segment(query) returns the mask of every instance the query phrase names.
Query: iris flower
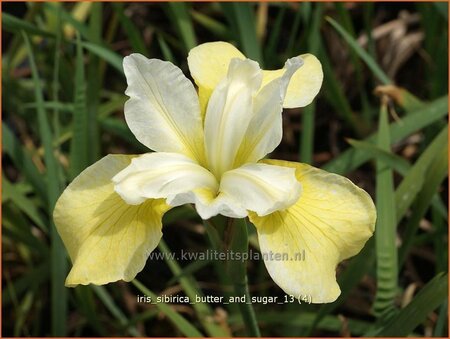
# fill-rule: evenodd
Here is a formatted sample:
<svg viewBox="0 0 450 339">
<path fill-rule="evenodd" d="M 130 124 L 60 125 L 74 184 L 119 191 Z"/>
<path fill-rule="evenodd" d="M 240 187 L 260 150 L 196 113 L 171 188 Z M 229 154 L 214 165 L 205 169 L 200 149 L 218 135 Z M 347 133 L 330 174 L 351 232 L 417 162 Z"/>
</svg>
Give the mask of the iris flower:
<svg viewBox="0 0 450 339">
<path fill-rule="evenodd" d="M 323 77 L 320 63 L 313 55 L 307 54 L 289 59 L 283 69 L 272 71 L 261 70 L 257 62 L 248 59 L 232 45 L 222 42 L 203 44 L 190 51 L 187 64 L 199 90 L 185 77 L 180 69 L 171 63 L 134 54 L 124 58 L 123 64 L 128 86 L 125 93 L 129 98 L 124 108 L 126 122 L 137 139 L 153 151 L 142 155 L 108 155 L 86 169 L 66 188 L 55 207 L 54 218 L 59 233 L 69 253 L 73 266 L 66 280 L 66 285 L 104 284 L 119 280 L 130 281 L 142 270 L 148 257 L 162 237 L 162 215 L 171 208 L 185 204 L 193 204 L 201 218 L 206 219 L 219 214 L 233 218 L 248 218 L 256 227 L 261 253 L 281 254 L 285 261 L 274 255 L 263 256 L 269 275 L 285 292 L 294 296 L 308 296 L 314 304 L 334 301 L 340 293 L 334 272 L 339 262 L 358 253 L 373 233 L 376 213 L 370 196 L 347 179 L 301 163 L 264 159 L 282 140 L 282 108 L 302 107 L 310 103 L 320 90 Z M 298 253 L 305 253 L 305 260 L 296 260 Z"/>
</svg>

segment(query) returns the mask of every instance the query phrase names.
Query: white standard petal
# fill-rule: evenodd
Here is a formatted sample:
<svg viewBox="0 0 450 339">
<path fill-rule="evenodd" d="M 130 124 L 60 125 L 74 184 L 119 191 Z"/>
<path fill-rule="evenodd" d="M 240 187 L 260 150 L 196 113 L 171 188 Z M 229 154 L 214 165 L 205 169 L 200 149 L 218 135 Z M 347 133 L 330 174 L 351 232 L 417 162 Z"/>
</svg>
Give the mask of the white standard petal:
<svg viewBox="0 0 450 339">
<path fill-rule="evenodd" d="M 209 189 L 196 189 L 192 191 L 184 194 L 178 194 L 170 203 L 171 206 L 177 206 L 189 203 L 195 204 L 196 209 L 201 218 L 205 220 L 220 214 L 232 218 L 245 218 L 248 214 L 247 210 L 243 207 L 241 203 L 230 196 L 221 192 L 218 194 Z"/>
<path fill-rule="evenodd" d="M 224 173 L 221 180 L 219 191 L 224 194 L 239 202 L 245 209 L 256 212 L 260 216 L 264 216 L 276 211 L 285 209 L 289 207 L 297 201 L 301 193 L 301 185 L 295 178 L 295 169 L 278 166 L 263 164 L 248 164 Z"/>
<path fill-rule="evenodd" d="M 174 206 L 170 203 L 176 199 L 177 194 L 184 194 L 192 191 L 196 189 L 206 189 L 212 192 L 212 194 L 217 194 L 218 184 L 214 175 L 191 159 L 181 154 L 159 152 L 146 154 L 133 159 L 130 165 L 116 175 L 112 179 L 115 184 L 115 190 L 128 204 L 139 204 L 148 199 L 166 198 L 168 204 Z"/>
<path fill-rule="evenodd" d="M 280 73 L 280 76 L 270 82 L 261 89 L 255 98 L 254 103 L 254 115 L 248 126 L 246 133 L 234 163 L 234 167 L 238 167 L 245 163 L 252 162 L 256 162 L 275 149 L 281 141 L 282 137 L 282 117 L 283 103 L 291 77 L 304 63 L 300 56 L 287 60 L 284 67 L 284 73 Z"/>
<path fill-rule="evenodd" d="M 197 94 L 193 85 L 183 74 L 180 69 L 171 63 L 155 59 L 149 59 L 139 54 L 132 54 L 124 58 L 123 66 L 127 80 L 128 87 L 125 93 L 131 98 L 125 103 L 125 116 L 128 126 L 139 141 L 150 149 L 161 152 L 173 152 L 185 154 L 201 163 L 204 161 L 202 118 Z"/>
<path fill-rule="evenodd" d="M 206 113 L 205 122 L 205 146 L 208 166 L 215 175 L 219 178 L 222 173 L 232 168 L 237 153 L 246 131 L 249 123 L 253 116 L 253 98 L 257 91 L 260 87 L 262 79 L 262 73 L 257 63 L 253 61 L 249 60 L 232 59 L 228 72 L 227 77 L 220 82 L 214 90 L 209 101 Z"/>
</svg>

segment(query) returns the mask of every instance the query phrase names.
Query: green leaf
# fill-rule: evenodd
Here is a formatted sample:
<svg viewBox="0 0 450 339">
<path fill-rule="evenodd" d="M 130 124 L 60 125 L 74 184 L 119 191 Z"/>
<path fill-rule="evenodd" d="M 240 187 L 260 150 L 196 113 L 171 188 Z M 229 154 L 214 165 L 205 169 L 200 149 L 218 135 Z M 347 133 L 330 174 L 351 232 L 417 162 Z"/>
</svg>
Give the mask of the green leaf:
<svg viewBox="0 0 450 339">
<path fill-rule="evenodd" d="M 322 64 L 324 73 L 327 75 L 327 81 L 324 81 L 324 93 L 327 99 L 334 108 L 337 113 L 353 130 L 359 137 L 366 135 L 367 127 L 363 122 L 353 111 L 341 85 L 336 76 L 328 56 L 324 51 L 323 43 L 321 43 L 321 51 L 319 58 Z"/>
<path fill-rule="evenodd" d="M 293 55 L 295 53 L 294 46 L 296 38 L 300 35 L 298 31 L 298 30 L 302 16 L 303 11 L 298 9 L 295 13 L 294 20 L 293 20 L 291 25 L 289 37 L 287 45 L 287 52 L 289 55 Z M 310 51 L 313 53 L 315 52 Z"/>
<path fill-rule="evenodd" d="M 377 218 L 375 229 L 376 252 L 377 264 L 377 288 L 375 300 L 373 308 L 375 313 L 379 317 L 386 314 L 394 307 L 394 299 L 397 293 L 398 265 L 396 242 L 396 215 L 394 207 L 395 201 L 393 177 L 392 169 L 379 158 L 376 163 L 377 174 L 376 177 L 376 196 Z M 390 140 L 387 110 L 387 104 L 383 102 L 380 111 L 378 135 L 378 147 L 385 151 L 390 151 Z"/>
<path fill-rule="evenodd" d="M 155 303 L 156 307 L 169 318 L 169 319 L 180 332 L 187 337 L 203 337 L 203 334 L 201 333 L 183 317 L 175 311 L 168 305 L 164 303 Z M 150 298 L 156 301 L 157 295 L 148 289 L 141 283 L 135 279 L 131 282 L 138 290 L 146 296 L 152 297 Z"/>
<path fill-rule="evenodd" d="M 441 273 L 437 275 L 428 283 L 420 291 L 414 299 L 403 309 L 395 316 L 393 317 L 387 325 L 375 332 L 373 336 L 386 337 L 405 337 L 409 334 L 427 318 L 427 316 L 447 299 L 448 285 L 448 274 Z"/>
<path fill-rule="evenodd" d="M 442 17 L 447 21 L 448 21 L 448 3 L 444 2 L 434 2 L 432 3 Z"/>
<path fill-rule="evenodd" d="M 162 34 L 157 33 L 157 40 L 163 56 L 166 61 L 174 62 L 175 61 L 172 50 L 170 48 L 166 42 Z"/>
<path fill-rule="evenodd" d="M 126 327 L 129 322 L 128 318 L 124 314 L 121 309 L 115 302 L 113 298 L 109 293 L 107 289 L 103 286 L 97 286 L 93 285 L 91 287 L 95 293 L 105 306 L 110 312 L 117 320 L 121 326 Z M 139 337 L 141 336 L 138 330 L 134 327 L 129 327 L 128 330 L 129 333 L 134 336 Z"/>
<path fill-rule="evenodd" d="M 226 3 L 221 3 L 223 10 L 226 15 L 232 30 L 234 30 L 239 39 L 240 44 L 246 57 L 259 62 L 262 69 L 264 66 L 261 48 L 256 32 L 256 22 L 253 11 L 252 4 L 240 2 L 241 3 L 228 2 Z"/>
<path fill-rule="evenodd" d="M 286 10 L 286 5 L 280 8 L 274 23 L 271 30 L 270 30 L 265 48 L 266 66 L 270 68 L 278 67 L 277 60 L 278 62 L 278 53 L 276 52 L 279 41 L 280 43 L 282 25 L 285 18 Z"/>
<path fill-rule="evenodd" d="M 12 284 L 5 289 L 2 298 L 2 303 L 3 307 L 8 306 L 13 302 L 14 297 L 19 297 L 27 291 L 33 288 L 39 289 L 43 283 L 47 281 L 50 273 L 48 260 L 43 262 L 43 263 L 33 267 L 30 267 L 28 271 L 19 277 L 12 281 Z"/>
<path fill-rule="evenodd" d="M 35 191 L 43 201 L 47 201 L 47 196 L 46 183 L 42 180 L 42 176 L 33 161 L 32 156 L 25 147 L 22 146 L 20 142 L 5 123 L 2 123 L 2 142 L 3 150 L 11 159 L 16 167 L 21 170 L 27 180 L 33 187 Z"/>
<path fill-rule="evenodd" d="M 412 213 L 405 227 L 405 232 L 399 254 L 400 262 L 402 262 L 406 259 L 406 255 L 411 247 L 421 219 L 423 218 L 429 207 L 442 182 L 448 175 L 448 145 L 446 142 L 445 145 L 441 147 L 426 171 L 424 179 L 424 183 L 421 191 L 417 195 L 411 209 Z"/>
<path fill-rule="evenodd" d="M 93 290 L 90 286 L 77 286 L 74 290 L 76 298 L 76 303 L 79 310 L 85 317 L 85 318 L 96 332 L 101 336 L 103 336 L 107 333 L 100 320 L 100 315 L 96 307 L 96 303 L 94 299 Z"/>
<path fill-rule="evenodd" d="M 13 242 L 18 244 L 23 243 L 26 247 L 26 251 L 34 251 L 38 257 L 47 257 L 49 254 L 48 247 L 32 233 L 29 221 L 25 218 L 24 214 L 17 209 L 17 207 L 10 203 L 5 203 L 2 208 L 3 215 L 2 216 L 2 224 L 3 222 L 2 234 L 6 239 L 11 238 Z"/>
<path fill-rule="evenodd" d="M 389 133 L 391 137 L 391 142 L 396 143 L 409 135 L 445 117 L 448 111 L 448 97 L 446 96 L 438 99 L 428 104 L 427 106 L 409 114 L 401 120 L 393 123 L 389 127 Z M 343 174 L 353 170 L 369 160 L 372 156 L 365 151 L 357 150 L 353 148 L 344 152 L 334 159 L 323 166 L 325 170 L 339 174 Z M 364 141 L 374 143 L 379 133 L 374 133 Z"/>
<path fill-rule="evenodd" d="M 411 168 L 411 166 L 409 162 L 403 158 L 393 153 L 388 152 L 382 149 L 378 146 L 367 142 L 354 140 L 355 139 L 347 139 L 348 142 L 356 149 L 364 151 L 370 154 L 373 158 L 378 159 L 382 161 L 390 167 L 402 175 L 405 176 Z"/>
<path fill-rule="evenodd" d="M 446 325 L 448 321 L 448 300 L 446 300 L 441 306 L 436 324 L 433 335 L 435 337 L 443 337 L 447 334 L 444 334 L 445 332 Z"/>
<path fill-rule="evenodd" d="M 48 233 L 48 228 L 46 222 L 42 218 L 34 202 L 30 200 L 27 196 L 23 195 L 16 187 L 17 186 L 13 184 L 4 176 L 2 176 L 2 193 L 10 198 L 11 201 L 33 221 L 44 233 Z"/>
<path fill-rule="evenodd" d="M 194 303 L 193 306 L 199 320 L 202 324 L 209 336 L 215 337 L 219 336 L 220 337 L 229 336 L 229 333 L 213 320 L 213 311 L 207 303 Z M 193 276 L 183 274 L 183 271 L 176 261 L 168 259 L 164 262 L 166 262 L 173 274 L 178 277 L 181 285 L 186 294 L 190 300 L 195 300 L 196 296 L 203 296 L 203 295 L 196 282 L 192 277 Z M 164 240 L 161 240 L 158 247 L 162 253 L 166 254 L 164 258 L 169 258 L 170 250 Z"/>
<path fill-rule="evenodd" d="M 30 23 L 7 13 L 3 12 L 2 15 L 2 28 L 7 31 L 15 33 L 18 32 L 23 31 L 31 35 L 36 35 L 46 37 L 55 37 L 52 33 L 42 30 Z"/>
<path fill-rule="evenodd" d="M 87 126 L 87 138 L 89 141 L 89 145 L 87 151 L 88 164 L 92 164 L 98 160 L 101 156 L 100 145 L 100 139 L 98 121 L 98 112 L 101 98 L 99 94 L 102 92 L 106 61 L 91 53 L 89 56 L 89 62 L 86 66 L 87 73 L 86 80 L 87 92 L 86 92 Z M 99 2 L 91 3 L 91 11 L 89 19 L 89 41 L 90 41 L 96 44 L 102 44 L 103 19 L 103 3 Z"/>
<path fill-rule="evenodd" d="M 195 34 L 194 27 L 188 9 L 188 4 L 184 2 L 169 2 L 165 4 L 169 13 L 169 17 L 176 28 L 183 42 L 186 53 L 197 45 L 197 40 Z"/>
<path fill-rule="evenodd" d="M 222 23 L 209 16 L 204 14 L 199 11 L 191 10 L 191 14 L 194 21 L 202 26 L 206 29 L 211 33 L 223 40 L 228 40 L 229 36 L 229 32 L 226 26 Z"/>
<path fill-rule="evenodd" d="M 119 74 L 124 74 L 122 63 L 124 58 L 111 50 L 101 45 L 92 43 L 90 42 L 82 42 L 82 47 L 94 54 L 105 60 L 107 62 L 113 67 L 121 73 Z"/>
<path fill-rule="evenodd" d="M 137 140 L 128 127 L 123 119 L 116 118 L 110 117 L 100 119 L 99 123 L 101 128 L 106 131 L 110 132 L 120 137 L 134 147 L 137 151 L 144 152 L 148 152 L 148 149 L 139 142 Z"/>
<path fill-rule="evenodd" d="M 142 34 L 128 16 L 125 15 L 125 11 L 124 4 L 119 2 L 112 3 L 112 5 L 117 14 L 121 24 L 128 38 L 132 48 L 133 52 L 142 54 L 148 56 L 149 54 L 142 37 Z"/>
<path fill-rule="evenodd" d="M 325 18 L 336 30 L 344 39 L 349 45 L 358 55 L 366 64 L 373 73 L 379 80 L 382 83 L 387 85 L 393 83 L 390 79 L 385 73 L 378 65 L 376 62 L 358 43 L 349 33 L 345 31 L 343 27 L 336 22 L 336 21 L 329 17 Z"/>
<path fill-rule="evenodd" d="M 48 2 L 43 4 L 44 8 L 53 12 L 57 15 L 58 11 L 59 12 L 63 21 L 71 25 L 77 31 L 81 34 L 82 37 L 88 39 L 89 37 L 89 32 L 87 27 L 81 22 L 75 19 L 72 15 L 72 14 L 65 10 L 63 6 L 60 5 L 62 4 L 56 3 Z"/>
<path fill-rule="evenodd" d="M 209 260 L 205 260 L 193 261 L 182 268 L 181 269 L 180 273 L 173 276 L 167 283 L 167 285 L 172 285 L 174 284 L 182 278 L 191 276 L 198 271 L 206 267 L 211 264 L 211 259 L 207 259 Z"/>
<path fill-rule="evenodd" d="M 316 313 L 309 311 L 305 311 L 301 312 L 297 311 L 287 311 L 279 312 L 281 311 L 269 310 L 271 311 L 260 312 L 258 315 L 261 322 L 271 329 L 275 331 L 274 337 L 282 336 L 277 331 L 277 329 L 289 327 L 294 327 L 298 334 L 298 328 L 303 328 L 311 326 L 315 319 Z M 339 333 L 342 330 L 343 324 L 342 320 L 333 315 L 327 315 L 319 323 L 318 328 L 323 331 Z M 352 335 L 353 336 L 359 336 L 366 332 L 370 324 L 369 322 L 349 318 L 345 318 L 345 323 Z M 230 317 L 230 323 L 238 325 L 242 325 L 242 321 L 238 318 L 234 317 Z"/>
<path fill-rule="evenodd" d="M 72 180 L 88 166 L 88 149 L 89 145 L 88 132 L 88 118 L 86 89 L 86 82 L 85 77 L 83 52 L 79 35 L 77 35 L 77 49 L 75 73 L 74 115 L 73 116 L 73 136 L 71 141 L 70 156 L 70 173 Z"/>
<path fill-rule="evenodd" d="M 314 127 L 316 106 L 315 102 L 313 102 L 306 107 L 305 106 L 302 116 L 302 130 L 300 144 L 300 162 L 311 163 L 313 162 L 314 143 L 314 133 L 315 129 Z M 308 42 L 309 52 L 316 55 L 319 51 L 320 43 L 320 25 L 322 18 L 322 5 L 318 3 L 315 8 L 310 31 L 308 37 Z"/>
<path fill-rule="evenodd" d="M 433 141 L 422 154 L 411 169 L 404 178 L 398 187 L 395 193 L 397 216 L 397 223 L 403 217 L 418 193 L 422 188 L 425 182 L 424 179 L 431 163 L 442 150 L 446 148 L 448 133 L 448 127 L 446 126 Z"/>
<path fill-rule="evenodd" d="M 43 92 L 42 93 L 41 83 L 37 69 L 31 44 L 26 33 L 22 31 L 29 58 L 34 85 L 35 95 L 35 100 L 37 104 L 38 122 L 40 136 L 43 143 L 45 152 L 44 157 L 47 170 L 46 172 L 48 196 L 48 212 L 51 216 L 60 191 L 59 174 L 58 164 L 53 153 L 53 139 L 44 105 Z M 66 253 L 62 242 L 53 223 L 51 223 L 51 317 L 52 335 L 64 337 L 66 333 L 67 307 L 67 291 L 64 284 L 67 268 Z"/>
</svg>

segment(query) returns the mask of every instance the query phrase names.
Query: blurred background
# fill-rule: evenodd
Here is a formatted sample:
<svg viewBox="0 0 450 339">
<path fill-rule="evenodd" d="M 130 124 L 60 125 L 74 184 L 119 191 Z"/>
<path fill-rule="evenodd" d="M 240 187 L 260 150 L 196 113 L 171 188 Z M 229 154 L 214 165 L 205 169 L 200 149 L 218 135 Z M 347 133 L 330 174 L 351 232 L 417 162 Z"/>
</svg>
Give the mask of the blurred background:
<svg viewBox="0 0 450 339">
<path fill-rule="evenodd" d="M 325 305 L 293 304 L 275 305 L 254 304 L 262 336 L 448 336 L 447 308 L 448 264 L 448 155 L 447 128 L 448 90 L 448 6 L 447 2 L 423 3 L 114 3 L 30 3 L 2 2 L 2 336 L 246 336 L 243 321 L 235 305 L 210 304 L 138 304 L 136 295 L 227 295 L 220 262 L 151 260 L 133 283 L 118 282 L 104 286 L 80 286 L 71 290 L 62 285 L 71 263 L 50 218 L 55 202 L 64 188 L 79 172 L 108 153 L 147 153 L 127 128 L 123 115 L 125 82 L 121 59 L 134 51 L 149 57 L 172 61 L 189 76 L 186 60 L 188 50 L 200 43 L 219 40 L 231 42 L 267 70 L 281 67 L 287 58 L 307 52 L 315 54 L 323 64 L 324 84 L 314 103 L 305 108 L 285 110 L 283 141 L 271 157 L 304 162 L 346 176 L 371 194 L 378 207 L 377 233 L 357 256 L 338 265 L 337 274 L 342 293 L 336 302 Z M 179 253 L 182 249 L 201 253 L 211 247 L 203 223 L 188 206 L 171 210 L 164 218 L 164 240 L 156 251 Z M 285 296 L 267 274 L 263 261 L 250 261 L 247 268 L 252 296 Z M 251 250 L 259 250 L 254 226 L 249 225 Z"/>
</svg>

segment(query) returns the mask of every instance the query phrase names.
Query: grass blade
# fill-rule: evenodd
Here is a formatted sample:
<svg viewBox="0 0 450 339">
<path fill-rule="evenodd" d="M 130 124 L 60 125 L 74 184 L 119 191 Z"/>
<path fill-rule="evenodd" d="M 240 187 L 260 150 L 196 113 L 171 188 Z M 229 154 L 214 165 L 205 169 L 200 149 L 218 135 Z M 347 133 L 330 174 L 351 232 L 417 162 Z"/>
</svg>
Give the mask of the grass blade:
<svg viewBox="0 0 450 339">
<path fill-rule="evenodd" d="M 258 40 L 256 31 L 255 18 L 251 3 L 242 3 L 221 3 L 223 9 L 229 21 L 230 26 L 236 28 L 236 34 L 239 38 L 244 54 L 249 58 L 253 60 L 258 61 L 262 69 L 264 67 L 261 49 Z"/>
<path fill-rule="evenodd" d="M 31 155 L 26 148 L 22 147 L 20 142 L 4 122 L 2 125 L 2 142 L 3 150 L 11 159 L 16 167 L 22 169 L 22 172 L 27 180 L 33 187 L 36 193 L 40 196 L 43 201 L 47 201 L 48 197 L 47 196 L 46 183 L 42 179 L 40 172 L 34 163 Z"/>
<path fill-rule="evenodd" d="M 405 337 L 409 334 L 419 325 L 425 320 L 428 315 L 447 299 L 448 281 L 448 274 L 441 273 L 434 277 L 417 295 L 408 305 L 395 316 L 391 320 L 385 327 L 375 333 L 374 336 L 387 337 Z"/>
<path fill-rule="evenodd" d="M 358 55 L 366 64 L 373 73 L 378 79 L 382 83 L 386 85 L 393 83 L 390 79 L 385 73 L 378 65 L 374 59 L 364 50 L 350 34 L 344 30 L 344 28 L 331 18 L 327 17 L 326 19 L 336 30 L 344 39 L 349 45 Z"/>
<path fill-rule="evenodd" d="M 88 42 L 82 42 L 82 47 L 94 54 L 103 59 L 107 62 L 113 67 L 117 70 L 118 70 L 120 74 L 124 74 L 122 63 L 123 59 L 124 58 L 111 50 L 101 45 Z"/>
<path fill-rule="evenodd" d="M 446 148 L 448 133 L 448 127 L 446 126 L 433 141 L 422 154 L 408 173 L 404 178 L 398 187 L 395 194 L 397 215 L 397 222 L 403 217 L 418 193 L 422 188 L 425 181 L 426 174 L 430 169 L 430 165 L 432 162 L 441 151 Z"/>
<path fill-rule="evenodd" d="M 102 91 L 103 86 L 104 72 L 106 64 L 104 60 L 95 55 L 91 54 L 89 57 L 89 61 L 86 66 L 87 76 L 85 80 L 87 88 L 86 98 L 87 120 L 87 137 L 89 144 L 87 151 L 88 164 L 91 164 L 95 162 L 99 159 L 101 154 L 100 147 L 100 140 L 98 122 L 97 118 L 98 114 L 100 99 L 100 94 Z M 89 20 L 89 40 L 94 43 L 100 45 L 102 44 L 103 2 L 92 3 L 91 14 Z"/>
<path fill-rule="evenodd" d="M 88 156 L 88 146 L 89 142 L 88 135 L 88 118 L 86 88 L 83 54 L 80 37 L 77 34 L 77 50 L 75 76 L 74 112 L 73 123 L 73 136 L 71 141 L 70 162 L 70 174 L 72 179 L 74 178 L 89 165 Z"/>
<path fill-rule="evenodd" d="M 408 115 L 400 121 L 391 124 L 389 128 L 389 133 L 391 137 L 391 142 L 395 143 L 401 140 L 411 134 L 441 119 L 447 115 L 448 105 L 448 97 L 446 96 L 433 101 L 425 107 L 417 110 Z M 353 149 L 351 149 L 344 152 L 338 157 L 327 163 L 323 168 L 328 171 L 340 174 L 343 174 L 355 169 L 370 159 L 371 155 L 364 151 Z M 364 141 L 374 143 L 379 133 L 374 133 Z"/>
<path fill-rule="evenodd" d="M 324 74 L 327 74 L 327 81 L 324 81 L 324 91 L 327 99 L 341 117 L 351 127 L 358 137 L 366 136 L 367 126 L 363 122 L 363 121 L 356 116 L 353 111 L 341 85 L 337 79 L 330 61 L 328 55 L 322 52 L 319 56 L 322 63 Z M 323 43 L 321 43 L 322 48 L 321 49 L 323 52 Z"/>
<path fill-rule="evenodd" d="M 12 202 L 32 220 L 44 233 L 48 233 L 47 221 L 44 221 L 39 213 L 38 209 L 35 203 L 32 201 L 25 195 L 17 189 L 16 185 L 12 184 L 5 176 L 2 176 L 2 192 L 3 196 L 8 196 Z"/>
<path fill-rule="evenodd" d="M 276 51 L 278 43 L 279 43 L 280 39 L 281 30 L 283 22 L 286 12 L 286 7 L 284 6 L 280 8 L 272 28 L 268 37 L 265 49 L 264 54 L 266 58 L 266 66 L 270 69 L 274 68 L 278 66 L 277 61 L 278 55 Z"/>
<path fill-rule="evenodd" d="M 207 303 L 194 303 L 193 306 L 200 321 L 208 334 L 213 337 L 220 337 L 229 336 L 230 334 L 225 331 L 220 325 L 216 324 L 214 320 L 211 320 L 213 313 L 211 309 Z M 183 289 L 190 300 L 195 300 L 196 296 L 203 296 L 195 281 L 191 276 L 183 274 L 183 271 L 176 261 L 168 259 L 166 263 L 174 275 L 179 277 L 179 280 Z M 165 240 L 161 240 L 158 247 L 162 253 L 171 254 L 170 250 L 164 241 Z M 165 258 L 170 257 L 167 254 Z"/>
<path fill-rule="evenodd" d="M 307 163 L 312 163 L 314 147 L 314 131 L 315 111 L 316 107 L 315 102 L 313 102 L 304 108 L 302 119 L 302 130 L 300 144 L 300 161 Z M 308 38 L 308 47 L 311 54 L 318 54 L 320 43 L 320 25 L 322 17 L 322 4 L 317 3 L 315 8 L 314 15 L 312 19 L 311 29 Z M 301 11 L 296 12 L 301 14 Z"/>
<path fill-rule="evenodd" d="M 406 231 L 403 237 L 402 247 L 400 249 L 400 255 L 399 253 L 400 262 L 404 261 L 407 253 L 412 245 L 414 238 L 414 236 L 417 231 L 420 221 L 424 216 L 428 209 L 432 201 L 433 196 L 437 193 L 442 182 L 448 175 L 448 145 L 445 144 L 436 155 L 426 172 L 422 189 L 417 196 L 412 207 L 412 214 L 405 228 Z"/>
<path fill-rule="evenodd" d="M 67 269 L 66 251 L 53 223 L 51 223 L 51 301 L 52 305 L 51 320 L 52 335 L 57 336 L 64 337 L 67 332 L 66 324 L 67 316 L 67 291 L 64 285 Z M 60 184 L 58 181 L 58 164 L 53 154 L 53 140 L 46 112 L 43 106 L 44 102 L 40 79 L 38 73 L 30 41 L 26 33 L 22 31 L 29 58 L 34 83 L 35 95 L 35 100 L 38 105 L 37 109 L 40 134 L 44 146 L 45 152 L 44 157 L 47 170 L 46 174 L 48 195 L 48 209 L 49 215 L 52 215 L 53 209 L 60 192 Z"/>
<path fill-rule="evenodd" d="M 198 11 L 193 10 L 190 12 L 194 21 L 202 26 L 217 37 L 223 40 L 229 40 L 229 31 L 225 25 L 219 21 L 216 20 L 207 15 L 204 14 Z"/>
<path fill-rule="evenodd" d="M 104 286 L 97 286 L 93 285 L 92 288 L 96 294 L 105 306 L 118 321 L 120 325 L 125 327 L 129 322 L 129 321 L 118 305 L 117 305 L 112 297 Z M 128 332 L 132 335 L 138 337 L 141 335 L 135 327 L 129 327 Z"/>
<path fill-rule="evenodd" d="M 376 196 L 377 220 L 375 230 L 377 269 L 377 287 L 376 296 L 373 308 L 376 315 L 379 316 L 385 315 L 393 307 L 394 299 L 397 293 L 398 266 L 397 261 L 396 234 L 396 220 L 395 209 L 392 208 L 395 204 L 393 177 L 392 169 L 379 158 L 376 163 L 377 172 L 376 179 Z M 387 110 L 387 103 L 383 101 L 380 112 L 378 139 L 378 146 L 383 150 L 390 151 L 390 140 Z"/>
<path fill-rule="evenodd" d="M 119 21 L 125 32 L 128 37 L 133 52 L 142 54 L 148 56 L 149 54 L 142 37 L 142 34 L 128 16 L 125 15 L 124 9 L 124 3 L 116 2 L 111 4 L 118 15 Z"/>
<path fill-rule="evenodd" d="M 351 139 L 346 140 L 356 149 L 364 151 L 372 155 L 374 159 L 378 159 L 382 161 L 387 165 L 402 175 L 405 176 L 411 168 L 411 166 L 409 162 L 403 158 L 395 154 L 386 151 L 382 149 L 377 146 L 367 142 L 363 142 Z"/>
<path fill-rule="evenodd" d="M 203 334 L 201 333 L 183 317 L 175 311 L 168 305 L 164 303 L 156 303 L 157 308 L 169 318 L 170 320 L 181 333 L 187 337 L 203 337 Z M 135 287 L 142 293 L 147 296 L 151 297 L 152 300 L 156 300 L 158 296 L 148 289 L 141 283 L 137 280 L 135 278 L 132 282 Z"/>
<path fill-rule="evenodd" d="M 184 46 L 186 53 L 197 45 L 197 41 L 193 25 L 188 9 L 187 3 L 183 2 L 169 2 L 166 4 L 169 15 L 170 18 L 174 24 L 183 42 Z"/>
<path fill-rule="evenodd" d="M 30 35 L 36 35 L 44 37 L 55 37 L 52 33 L 45 31 L 28 22 L 16 17 L 4 12 L 2 14 L 2 28 L 6 31 L 12 32 L 14 33 L 18 32 L 23 31 Z"/>
<path fill-rule="evenodd" d="M 96 306 L 95 302 L 92 288 L 89 286 L 77 286 L 74 291 L 75 293 L 77 306 L 80 310 L 80 312 L 84 315 L 86 319 L 94 330 L 101 336 L 105 336 L 106 331 L 102 325 L 99 316 L 98 311 L 95 306 Z"/>
<path fill-rule="evenodd" d="M 175 60 L 171 49 L 170 48 L 164 38 L 161 34 L 157 33 L 157 40 L 163 56 L 165 61 L 176 62 L 173 60 Z"/>
</svg>

